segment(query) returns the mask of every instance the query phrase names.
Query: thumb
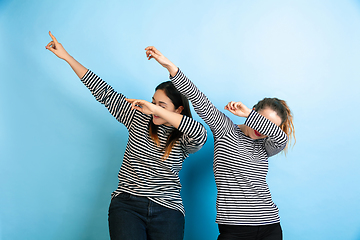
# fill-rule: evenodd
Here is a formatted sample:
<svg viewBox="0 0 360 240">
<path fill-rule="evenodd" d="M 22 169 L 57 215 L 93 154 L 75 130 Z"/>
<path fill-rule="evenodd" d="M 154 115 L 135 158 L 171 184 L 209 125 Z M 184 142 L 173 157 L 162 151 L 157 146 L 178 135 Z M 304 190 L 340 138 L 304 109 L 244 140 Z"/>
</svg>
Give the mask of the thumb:
<svg viewBox="0 0 360 240">
<path fill-rule="evenodd" d="M 51 47 L 47 46 L 46 45 L 46 49 L 47 49 L 53 53 L 55 54 L 55 49 Z"/>
</svg>

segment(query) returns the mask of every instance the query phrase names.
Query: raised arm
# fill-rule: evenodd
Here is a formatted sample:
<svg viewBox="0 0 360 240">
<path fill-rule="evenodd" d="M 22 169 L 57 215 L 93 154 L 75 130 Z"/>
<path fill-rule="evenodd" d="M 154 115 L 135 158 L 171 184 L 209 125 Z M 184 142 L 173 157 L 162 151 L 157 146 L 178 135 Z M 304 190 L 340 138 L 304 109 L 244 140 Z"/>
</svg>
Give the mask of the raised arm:
<svg viewBox="0 0 360 240">
<path fill-rule="evenodd" d="M 150 47 L 145 48 L 146 52 L 146 55 L 148 59 L 149 60 L 153 58 L 154 59 L 161 65 L 169 71 L 171 77 L 174 77 L 177 73 L 179 69 L 177 69 L 179 68 L 168 59 L 158 50 L 154 47 L 152 46 L 148 46 Z"/>
<path fill-rule="evenodd" d="M 65 60 L 71 67 L 84 84 L 91 92 L 96 99 L 96 100 L 105 105 L 108 110 L 118 121 L 122 123 L 128 128 L 130 127 L 134 114 L 134 111 L 131 111 L 131 104 L 126 101 L 124 95 L 115 91 L 112 87 L 91 71 L 86 68 L 72 57 L 49 31 L 49 34 L 52 39 L 52 41 L 45 47 L 52 52 L 61 59 Z"/>
<path fill-rule="evenodd" d="M 154 47 L 146 47 L 146 54 L 149 60 L 153 58 L 160 64 L 168 70 L 171 76 L 171 80 L 176 88 L 184 95 L 190 100 L 194 108 L 197 113 L 205 122 L 210 128 L 213 133 L 215 138 L 221 137 L 224 133 L 233 127 L 232 121 L 224 114 L 216 108 L 202 92 L 178 69 L 178 67 L 169 60 L 159 51 Z"/>
<path fill-rule="evenodd" d="M 71 67 L 80 79 L 84 76 L 87 71 L 87 68 L 86 68 L 73 58 L 64 48 L 61 43 L 59 43 L 55 37 L 54 37 L 50 31 L 49 30 L 49 34 L 52 39 L 52 41 L 47 44 L 46 49 L 50 50 L 52 52 L 58 57 L 61 59 L 65 60 Z"/>
</svg>

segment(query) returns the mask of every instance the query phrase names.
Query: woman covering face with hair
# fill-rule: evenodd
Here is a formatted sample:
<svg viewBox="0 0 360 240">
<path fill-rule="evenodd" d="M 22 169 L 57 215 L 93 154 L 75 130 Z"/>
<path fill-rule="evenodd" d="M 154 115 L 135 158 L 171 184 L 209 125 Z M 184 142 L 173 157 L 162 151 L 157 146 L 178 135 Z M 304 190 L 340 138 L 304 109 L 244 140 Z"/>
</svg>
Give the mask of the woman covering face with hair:
<svg viewBox="0 0 360 240">
<path fill-rule="evenodd" d="M 200 123 L 192 119 L 188 101 L 174 86 L 170 81 L 162 83 L 157 87 L 151 103 L 144 100 L 128 99 L 122 94 L 117 92 L 109 85 L 92 72 L 83 66 L 67 53 L 63 47 L 50 32 L 52 40 L 46 48 L 68 63 L 77 75 L 98 101 L 104 105 L 114 117 L 128 129 L 129 136 L 122 164 L 118 175 L 119 181 L 118 187 L 112 194 L 112 198 L 109 209 L 109 229 L 111 239 L 134 240 L 134 239 L 179 240 L 183 239 L 184 231 L 184 209 L 180 193 L 181 186 L 178 174 L 186 157 L 200 149 L 206 141 L 206 130 Z"/>
<path fill-rule="evenodd" d="M 220 234 L 218 239 L 282 239 L 282 232 L 277 207 L 272 200 L 266 180 L 268 169 L 268 158 L 280 152 L 286 148 L 289 136 L 294 136 L 294 130 L 291 112 L 285 101 L 275 98 L 266 98 L 258 102 L 252 110 L 240 102 L 229 102 L 224 108 L 237 116 L 247 118 L 243 125 L 234 124 L 225 114 L 218 110 L 200 90 L 170 61 L 165 57 L 155 47 L 146 47 L 146 53 L 149 60 L 153 58 L 169 71 L 171 80 L 177 89 L 190 100 L 195 110 L 210 128 L 214 137 L 214 159 L 213 168 L 218 192 L 216 205 L 217 209 L 216 221 L 219 227 Z"/>
</svg>

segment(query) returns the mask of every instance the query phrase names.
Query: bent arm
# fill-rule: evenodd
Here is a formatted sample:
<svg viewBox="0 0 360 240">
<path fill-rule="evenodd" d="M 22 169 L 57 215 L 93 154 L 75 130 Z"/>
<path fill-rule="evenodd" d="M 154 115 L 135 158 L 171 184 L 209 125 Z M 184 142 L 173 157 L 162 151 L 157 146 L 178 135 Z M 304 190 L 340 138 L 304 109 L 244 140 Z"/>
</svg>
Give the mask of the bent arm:
<svg viewBox="0 0 360 240">
<path fill-rule="evenodd" d="M 156 105 L 145 100 L 130 99 L 126 99 L 127 102 L 131 103 L 131 109 L 135 109 L 145 114 L 150 115 L 155 115 L 163 119 L 169 124 L 173 126 L 183 133 L 182 141 L 186 152 L 189 153 L 193 153 L 200 149 L 205 143 L 207 138 L 207 133 L 203 125 L 191 118 L 179 113 L 183 110 L 180 107 L 174 111 L 170 111 L 157 105 Z"/>
<path fill-rule="evenodd" d="M 150 115 L 155 115 L 163 119 L 169 124 L 175 127 L 176 128 L 178 128 L 183 117 L 184 116 L 179 113 L 182 109 L 183 108 L 180 108 L 174 111 L 170 111 L 164 108 L 149 102 L 145 100 L 131 99 L 126 99 L 127 102 L 131 103 L 131 109 L 135 109 L 145 114 Z"/>
<path fill-rule="evenodd" d="M 268 157 L 275 155 L 283 150 L 286 146 L 288 138 L 284 131 L 281 130 L 281 128 L 254 110 L 252 110 L 244 124 L 253 129 L 264 135 L 268 136 L 265 141 L 264 146 L 267 153 Z"/>
<path fill-rule="evenodd" d="M 184 116 L 178 128 L 180 132 L 183 132 L 182 140 L 186 151 L 189 154 L 194 153 L 202 148 L 202 146 L 206 143 L 207 137 L 207 132 L 204 126 L 200 123 L 191 118 Z"/>
<path fill-rule="evenodd" d="M 178 129 L 180 124 L 182 120 L 184 115 L 182 115 L 178 113 L 169 111 L 161 107 L 157 106 L 156 107 L 156 111 L 155 109 L 154 114 L 162 118 L 167 121 L 167 122 L 173 126 Z"/>
</svg>

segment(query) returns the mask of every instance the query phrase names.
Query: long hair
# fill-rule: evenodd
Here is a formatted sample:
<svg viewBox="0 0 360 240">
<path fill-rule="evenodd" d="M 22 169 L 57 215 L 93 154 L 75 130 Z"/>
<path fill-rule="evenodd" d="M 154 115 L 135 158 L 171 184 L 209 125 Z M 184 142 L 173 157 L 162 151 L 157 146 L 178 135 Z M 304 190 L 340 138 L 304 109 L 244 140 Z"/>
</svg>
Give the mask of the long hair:
<svg viewBox="0 0 360 240">
<path fill-rule="evenodd" d="M 291 144 L 291 136 L 294 140 L 293 146 L 296 143 L 295 130 L 293 122 L 293 115 L 290 109 L 285 101 L 277 98 L 264 98 L 264 99 L 260 101 L 255 105 L 254 106 L 255 111 L 259 112 L 257 111 L 267 108 L 269 108 L 276 112 L 279 117 L 280 117 L 282 121 L 279 127 L 283 130 L 288 137 L 289 139 L 289 144 L 287 144 L 284 150 L 285 154 L 287 153 L 288 145 Z"/>
<path fill-rule="evenodd" d="M 183 110 L 180 114 L 184 115 L 188 117 L 192 118 L 191 112 L 190 110 L 189 103 L 186 97 L 179 92 L 175 87 L 171 81 L 167 81 L 160 84 L 156 87 L 155 91 L 159 90 L 163 90 L 168 98 L 171 100 L 175 107 L 175 109 L 180 108 L 178 107 L 183 106 Z M 170 134 L 164 148 L 161 150 L 164 151 L 163 160 L 166 160 L 169 156 L 172 149 L 176 141 L 182 136 L 182 131 L 181 133 L 178 129 L 174 129 Z M 160 147 L 160 143 L 159 138 L 157 133 L 158 129 L 158 125 L 156 125 L 150 120 L 149 127 L 149 134 L 152 140 Z"/>
</svg>

